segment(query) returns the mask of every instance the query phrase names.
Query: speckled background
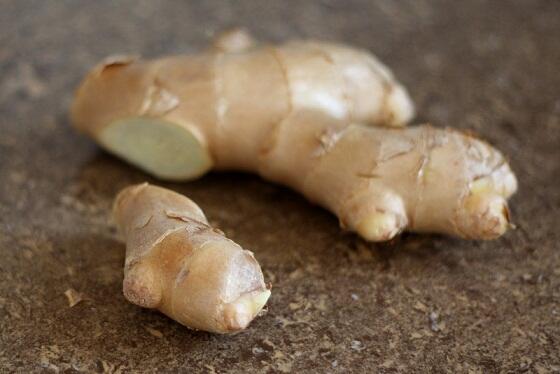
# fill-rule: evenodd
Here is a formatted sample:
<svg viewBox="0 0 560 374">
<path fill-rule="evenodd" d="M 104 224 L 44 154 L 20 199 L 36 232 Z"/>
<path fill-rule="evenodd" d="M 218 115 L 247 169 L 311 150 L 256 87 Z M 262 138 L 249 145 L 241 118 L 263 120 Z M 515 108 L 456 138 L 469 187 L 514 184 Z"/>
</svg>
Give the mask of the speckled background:
<svg viewBox="0 0 560 374">
<path fill-rule="evenodd" d="M 0 372 L 290 372 L 364 372 L 545 373 L 560 372 L 560 1 L 236 1 L 1 1 L 0 10 Z M 105 153 L 69 127 L 67 112 L 75 87 L 87 69 L 109 53 L 122 52 L 151 56 L 202 49 L 211 33 L 233 25 L 247 26 L 262 39 L 277 41 L 295 37 L 311 37 L 351 43 L 374 51 L 409 88 L 419 110 L 417 121 L 474 130 L 506 153 L 520 181 L 520 189 L 510 205 L 518 229 L 493 242 L 469 242 L 438 236 L 405 235 L 389 244 L 372 245 L 340 230 L 336 218 L 290 191 L 246 174 L 212 174 L 189 184 L 164 184 L 196 200 L 214 224 L 245 247 L 254 251 L 274 289 L 267 315 L 254 321 L 249 330 L 230 337 L 190 331 L 156 312 L 141 309 L 126 302 L 121 293 L 124 248 L 110 222 L 109 209 L 116 191 L 129 184 L 153 179 Z M 83 294 L 83 301 L 70 308 L 64 292 L 71 288 Z"/>
</svg>

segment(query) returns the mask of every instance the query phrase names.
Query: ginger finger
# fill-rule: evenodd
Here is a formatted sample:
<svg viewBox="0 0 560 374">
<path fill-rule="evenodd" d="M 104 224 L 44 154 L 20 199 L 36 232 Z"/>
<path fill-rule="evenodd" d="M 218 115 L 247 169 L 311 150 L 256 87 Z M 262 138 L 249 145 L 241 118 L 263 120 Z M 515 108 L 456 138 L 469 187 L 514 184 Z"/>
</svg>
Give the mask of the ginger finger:
<svg viewBox="0 0 560 374">
<path fill-rule="evenodd" d="M 204 214 L 196 204 L 187 198 L 171 191 L 145 183 L 127 188 L 120 192 L 115 201 L 114 216 L 118 226 L 126 241 L 125 277 L 123 283 L 123 292 L 128 301 L 143 307 L 157 309 L 187 327 L 218 333 L 229 333 L 244 329 L 264 307 L 270 295 L 270 291 L 265 285 L 260 267 L 252 254 L 224 236 L 220 231 L 209 226 Z"/>
<path fill-rule="evenodd" d="M 328 209 L 337 215 L 343 227 L 357 232 L 368 241 L 388 240 L 403 231 L 443 233 L 471 239 L 493 239 L 504 233 L 510 225 L 506 200 L 517 190 L 517 181 L 500 152 L 478 139 L 449 129 L 437 129 L 427 125 L 400 129 L 391 129 L 342 124 L 338 121 L 318 113 L 297 113 L 286 121 L 277 138 L 276 147 L 263 158 L 258 173 L 267 179 L 287 185 L 302 193 L 310 200 Z M 479 187 L 485 182 L 485 189 Z"/>
</svg>

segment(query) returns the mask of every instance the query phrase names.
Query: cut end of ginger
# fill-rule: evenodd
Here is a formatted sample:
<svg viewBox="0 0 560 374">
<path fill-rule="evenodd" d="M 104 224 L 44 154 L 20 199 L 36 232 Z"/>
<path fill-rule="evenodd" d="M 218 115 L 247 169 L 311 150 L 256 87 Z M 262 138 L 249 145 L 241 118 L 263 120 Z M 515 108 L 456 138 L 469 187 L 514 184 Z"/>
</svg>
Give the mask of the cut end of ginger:
<svg viewBox="0 0 560 374">
<path fill-rule="evenodd" d="M 99 135 L 99 141 L 106 149 L 159 178 L 165 180 L 189 180 L 199 177 L 208 171 L 212 166 L 212 161 L 208 150 L 188 128 L 175 123 L 159 119 L 151 118 L 134 117 L 116 121 L 102 129 Z"/>
</svg>

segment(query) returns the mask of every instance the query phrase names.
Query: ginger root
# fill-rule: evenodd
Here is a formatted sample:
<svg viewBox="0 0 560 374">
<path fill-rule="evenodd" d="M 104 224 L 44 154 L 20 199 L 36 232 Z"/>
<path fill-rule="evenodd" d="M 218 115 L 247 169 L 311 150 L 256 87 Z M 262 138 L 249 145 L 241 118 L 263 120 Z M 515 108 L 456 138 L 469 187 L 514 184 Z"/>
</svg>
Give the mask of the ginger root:
<svg viewBox="0 0 560 374">
<path fill-rule="evenodd" d="M 219 38 L 209 50 L 197 55 L 171 57 L 150 61 L 139 61 L 122 58 L 106 62 L 94 69 L 81 85 L 72 109 L 73 123 L 105 148 L 162 179 L 185 180 L 196 178 L 211 169 L 252 171 L 269 180 L 290 186 L 337 215 L 343 227 L 358 232 L 365 240 L 378 241 L 388 240 L 404 230 L 445 233 L 473 239 L 491 239 L 503 234 L 510 225 L 506 200 L 518 188 L 515 177 L 501 154 L 486 143 L 456 131 L 436 129 L 429 126 L 401 128 L 412 117 L 413 107 L 403 87 L 395 81 L 388 69 L 366 52 L 339 45 L 307 41 L 291 42 L 278 46 L 258 45 L 248 36 L 229 33 Z"/>
<path fill-rule="evenodd" d="M 114 217 L 120 231 L 126 240 L 125 278 L 123 284 L 124 295 L 130 302 L 146 308 L 156 308 L 173 319 L 190 328 L 219 333 L 228 333 L 244 329 L 264 307 L 270 295 L 270 291 L 265 285 L 260 267 L 252 254 L 224 236 L 222 232 L 210 226 L 200 208 L 188 198 L 166 189 L 145 184 L 127 187 L 120 192 L 114 203 Z"/>
</svg>

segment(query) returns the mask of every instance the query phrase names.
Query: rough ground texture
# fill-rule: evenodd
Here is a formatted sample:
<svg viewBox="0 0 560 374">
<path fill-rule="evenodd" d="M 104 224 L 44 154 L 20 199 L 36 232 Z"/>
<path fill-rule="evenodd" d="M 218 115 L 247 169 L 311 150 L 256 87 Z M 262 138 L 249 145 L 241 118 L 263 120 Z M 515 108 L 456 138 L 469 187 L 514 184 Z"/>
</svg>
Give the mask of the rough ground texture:
<svg viewBox="0 0 560 374">
<path fill-rule="evenodd" d="M 202 2 L 104 1 L 12 1 L 1 1 L 0 20 L 0 372 L 330 372 L 367 372 L 544 373 L 560 371 L 560 1 L 325 1 L 321 2 L 279 1 Z M 107 154 L 69 127 L 67 112 L 74 89 L 85 72 L 102 57 L 117 52 L 154 56 L 200 49 L 213 32 L 232 25 L 246 25 L 263 39 L 280 40 L 296 37 L 315 37 L 350 43 L 374 51 L 409 88 L 419 110 L 418 121 L 473 130 L 507 153 L 520 181 L 520 190 L 510 205 L 517 230 L 494 242 L 468 242 L 437 236 L 406 235 L 387 245 L 370 245 L 340 230 L 335 217 L 286 189 L 243 174 L 213 174 L 191 184 L 163 184 L 191 197 L 203 208 L 212 222 L 249 250 L 253 250 L 274 287 L 268 314 L 256 320 L 247 331 L 229 337 L 190 331 L 162 315 L 127 303 L 121 293 L 124 248 L 110 221 L 110 206 L 116 191 L 127 185 L 153 179 Z M 82 300 L 71 308 L 64 292 L 70 288 L 81 294 Z"/>
</svg>

